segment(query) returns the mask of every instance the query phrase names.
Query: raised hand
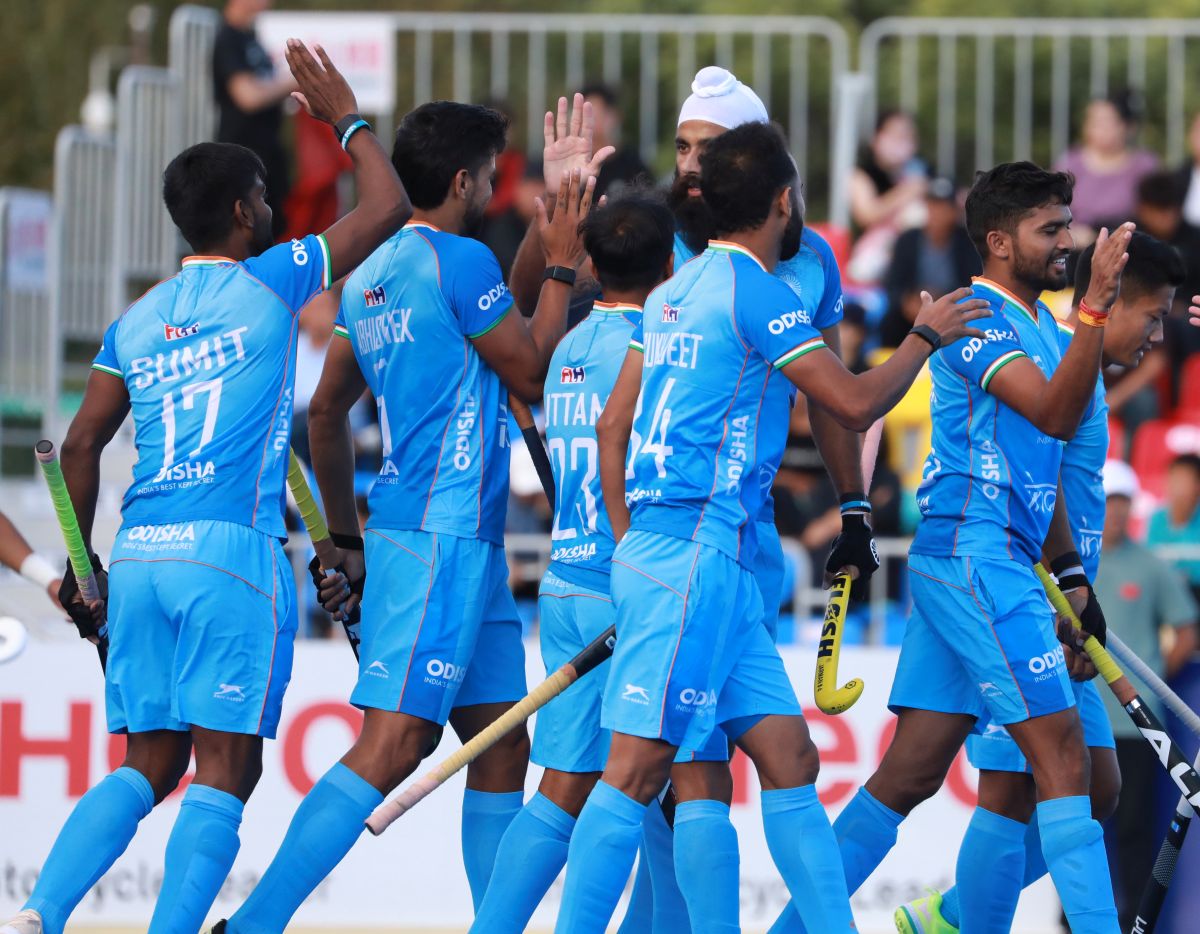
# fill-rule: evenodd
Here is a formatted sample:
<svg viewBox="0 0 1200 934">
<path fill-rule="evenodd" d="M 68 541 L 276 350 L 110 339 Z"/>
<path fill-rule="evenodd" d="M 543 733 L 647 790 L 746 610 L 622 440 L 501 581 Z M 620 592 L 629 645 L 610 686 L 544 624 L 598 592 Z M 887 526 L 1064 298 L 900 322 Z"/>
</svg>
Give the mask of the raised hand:
<svg viewBox="0 0 1200 934">
<path fill-rule="evenodd" d="M 921 292 L 922 306 L 913 325 L 927 325 L 937 332 L 944 346 L 966 337 L 985 338 L 983 331 L 966 326 L 968 322 L 990 315 L 989 305 L 985 300 L 971 298 L 972 290 L 967 286 L 946 294 L 935 302 L 929 292 Z"/>
<path fill-rule="evenodd" d="M 1127 222 L 1110 233 L 1106 228 L 1102 228 L 1097 238 L 1091 268 L 1091 274 L 1084 300 L 1088 307 L 1102 314 L 1109 311 L 1119 295 L 1121 275 L 1128 260 L 1127 249 L 1135 227 L 1135 223 Z"/>
<path fill-rule="evenodd" d="M 547 193 L 554 191 L 564 171 L 579 170 L 584 178 L 597 176 L 603 162 L 616 151 L 614 147 L 608 146 L 593 154 L 594 115 L 592 105 L 579 93 L 575 93 L 569 117 L 567 97 L 558 98 L 557 114 L 547 111 L 544 120 L 544 138 L 543 167 Z"/>
<path fill-rule="evenodd" d="M 315 47 L 319 62 L 299 39 L 289 39 L 286 44 L 285 59 L 300 89 L 291 95 L 315 118 L 332 125 L 345 116 L 358 112 L 357 102 L 352 89 L 331 61 L 321 45 Z"/>
<path fill-rule="evenodd" d="M 1193 295 L 1188 310 L 1188 321 L 1192 326 L 1200 327 L 1200 295 Z"/>
<path fill-rule="evenodd" d="M 595 176 L 584 177 L 580 169 L 576 169 L 562 172 L 553 212 L 553 220 L 549 218 L 546 204 L 539 198 L 536 202 L 538 225 L 548 266 L 565 266 L 577 269 L 587 256 L 579 227 L 590 211 L 596 181 Z"/>
</svg>

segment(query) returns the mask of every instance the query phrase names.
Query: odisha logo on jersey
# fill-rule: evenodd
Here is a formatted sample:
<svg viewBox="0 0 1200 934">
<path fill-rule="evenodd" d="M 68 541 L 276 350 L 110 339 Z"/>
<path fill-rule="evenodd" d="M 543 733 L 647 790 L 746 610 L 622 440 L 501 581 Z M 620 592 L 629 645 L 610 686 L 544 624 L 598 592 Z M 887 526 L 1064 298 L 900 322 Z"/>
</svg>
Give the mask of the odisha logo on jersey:
<svg viewBox="0 0 1200 934">
<path fill-rule="evenodd" d="M 506 284 L 501 282 L 479 298 L 478 303 L 478 307 L 480 311 L 486 312 L 507 293 L 508 289 Z"/>
<path fill-rule="evenodd" d="M 154 478 L 154 482 L 173 481 L 211 481 L 215 476 L 215 469 L 212 461 L 191 461 L 193 462 L 179 463 L 162 467 Z"/>
<path fill-rule="evenodd" d="M 164 332 L 165 340 L 171 341 L 193 336 L 199 333 L 200 327 L 199 323 L 192 324 L 180 327 L 164 324 Z"/>
<path fill-rule="evenodd" d="M 665 323 L 675 323 L 679 321 L 680 308 L 664 303 L 662 313 L 662 321 Z"/>
<path fill-rule="evenodd" d="M 563 366 L 561 369 L 561 383 L 582 383 L 585 378 L 585 368 L 582 365 L 578 366 Z"/>
<path fill-rule="evenodd" d="M 776 318 L 771 320 L 768 324 L 768 329 L 772 335 L 778 335 L 789 329 L 799 323 L 808 323 L 809 317 L 806 311 L 802 309 L 792 312 L 787 312 Z"/>
<path fill-rule="evenodd" d="M 386 304 L 386 295 L 384 287 L 381 285 L 370 288 L 363 289 L 364 300 L 367 307 L 374 307 Z"/>
</svg>

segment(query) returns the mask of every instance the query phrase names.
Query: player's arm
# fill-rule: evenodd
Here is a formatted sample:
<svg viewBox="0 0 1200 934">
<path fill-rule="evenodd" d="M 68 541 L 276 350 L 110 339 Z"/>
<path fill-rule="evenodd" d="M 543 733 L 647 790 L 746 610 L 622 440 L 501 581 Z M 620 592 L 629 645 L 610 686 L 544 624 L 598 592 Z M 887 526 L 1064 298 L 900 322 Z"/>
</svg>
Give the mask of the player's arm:
<svg viewBox="0 0 1200 934">
<path fill-rule="evenodd" d="M 597 422 L 596 428 L 601 489 L 615 540 L 619 542 L 629 528 L 630 512 L 626 499 L 626 464 L 637 399 L 640 391 L 643 363 L 643 353 L 632 345 L 627 353 L 615 385 Z"/>
<path fill-rule="evenodd" d="M 130 409 L 129 396 L 123 379 L 109 373 L 94 369 L 90 373 L 81 405 L 70 425 L 61 449 L 61 466 L 83 540 L 90 554 L 92 550 L 90 539 L 99 487 L 101 453 L 114 436 Z"/>
<path fill-rule="evenodd" d="M 1085 632 L 1096 636 L 1103 644 L 1106 640 L 1106 621 L 1090 581 L 1087 577 L 1077 550 L 1069 520 L 1068 506 L 1060 478 L 1051 520 L 1043 546 L 1043 561 L 1057 579 L 1060 588 L 1078 617 Z M 1082 643 L 1069 621 L 1061 618 L 1058 623 L 1059 640 L 1073 650 L 1068 657 L 1071 679 L 1079 681 L 1088 680 L 1096 675 L 1096 669 L 1082 648 Z"/>
<path fill-rule="evenodd" d="M 36 553 L 14 525 L 4 514 L 0 511 L 0 563 L 19 573 L 28 580 L 45 590 L 53 601 L 57 602 L 57 595 L 61 580 L 61 574 L 44 558 Z"/>
<path fill-rule="evenodd" d="M 1089 326 L 1087 316 L 1081 313 L 1079 326 L 1051 379 L 1047 380 L 1039 367 L 1027 357 L 1023 356 L 1002 367 L 985 388 L 1002 402 L 1020 414 L 1042 432 L 1060 440 L 1072 439 L 1094 393 L 1099 372 L 1105 320 L 1119 293 L 1121 274 L 1128 259 L 1127 247 L 1133 231 L 1132 223 L 1123 225 L 1110 235 L 1102 230 L 1096 246 L 1089 285 L 1083 304 L 1097 315 L 1097 326 Z"/>
<path fill-rule="evenodd" d="M 781 344 L 759 335 L 759 347 L 797 388 L 826 409 L 840 425 L 853 431 L 866 431 L 874 421 L 895 406 L 910 387 L 934 349 L 924 338 L 910 333 L 886 362 L 860 375 L 850 373 L 837 355 L 830 351 L 819 337 L 804 341 L 779 355 L 772 355 Z M 964 287 L 935 301 L 923 292 L 924 303 L 914 327 L 930 327 L 943 345 L 970 336 L 984 337 L 982 333 L 968 326 L 969 322 L 989 314 L 986 302 L 970 298 L 971 290 Z M 776 337 L 786 338 L 790 329 L 785 329 Z"/>
<path fill-rule="evenodd" d="M 519 315 L 507 314 L 493 327 L 472 340 L 475 348 L 513 394 L 527 403 L 533 403 L 541 398 L 550 357 L 565 333 L 567 312 L 573 284 L 547 278 L 542 284 L 535 312 L 527 324 Z M 546 252 L 546 268 L 558 266 L 576 270 L 586 256 L 578 228 L 589 212 L 595 185 L 595 177 L 584 179 L 577 170 L 563 175 L 552 220 L 548 218 L 545 204 L 539 199 L 537 203 L 538 222 Z"/>
<path fill-rule="evenodd" d="M 331 279 L 336 280 L 352 271 L 386 239 L 406 223 L 412 214 L 411 204 L 387 154 L 373 133 L 364 128 L 353 133 L 345 147 L 353 162 L 358 204 L 323 234 L 330 253 Z M 321 46 L 316 46 L 319 62 L 299 40 L 288 40 L 285 56 L 300 90 L 292 94 L 313 117 L 334 126 L 345 117 L 358 113 L 356 99 L 347 82 L 334 66 Z"/>
</svg>

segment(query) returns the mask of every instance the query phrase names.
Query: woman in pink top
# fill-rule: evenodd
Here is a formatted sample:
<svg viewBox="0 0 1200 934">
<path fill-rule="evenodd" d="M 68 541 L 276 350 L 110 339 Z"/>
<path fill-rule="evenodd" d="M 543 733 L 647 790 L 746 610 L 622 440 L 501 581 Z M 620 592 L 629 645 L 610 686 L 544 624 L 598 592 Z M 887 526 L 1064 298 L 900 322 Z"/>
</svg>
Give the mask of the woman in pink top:
<svg viewBox="0 0 1200 934">
<path fill-rule="evenodd" d="M 1134 212 L 1136 188 L 1141 178 L 1158 167 L 1159 159 L 1148 151 L 1134 146 L 1141 100 L 1132 92 L 1121 92 L 1106 98 L 1093 99 L 1087 106 L 1083 123 L 1081 144 L 1071 149 L 1056 161 L 1055 170 L 1072 172 L 1076 179 L 1072 209 L 1076 224 L 1095 228 L 1114 225 L 1130 219 Z"/>
</svg>

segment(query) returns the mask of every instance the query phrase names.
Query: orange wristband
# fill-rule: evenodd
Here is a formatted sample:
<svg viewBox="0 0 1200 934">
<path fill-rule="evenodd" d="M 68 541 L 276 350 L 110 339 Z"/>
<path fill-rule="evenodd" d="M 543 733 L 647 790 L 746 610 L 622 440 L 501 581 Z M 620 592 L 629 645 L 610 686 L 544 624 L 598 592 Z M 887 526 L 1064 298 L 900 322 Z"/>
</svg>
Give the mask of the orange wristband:
<svg viewBox="0 0 1200 934">
<path fill-rule="evenodd" d="M 1081 300 L 1077 309 L 1080 322 L 1088 326 L 1102 328 L 1106 326 L 1110 311 L 1098 312 L 1090 307 L 1085 301 Z"/>
</svg>

